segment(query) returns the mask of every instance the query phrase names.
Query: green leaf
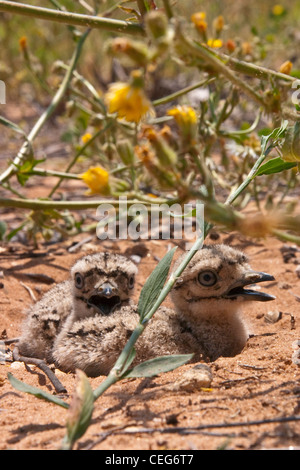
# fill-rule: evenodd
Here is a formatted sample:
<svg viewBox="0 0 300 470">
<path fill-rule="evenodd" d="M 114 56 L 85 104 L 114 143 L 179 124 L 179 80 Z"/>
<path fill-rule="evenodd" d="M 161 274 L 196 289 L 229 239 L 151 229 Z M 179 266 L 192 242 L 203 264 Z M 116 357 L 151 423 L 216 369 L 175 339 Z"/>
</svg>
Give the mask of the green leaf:
<svg viewBox="0 0 300 470">
<path fill-rule="evenodd" d="M 122 378 L 145 377 L 151 377 L 157 375 L 161 373 L 170 371 L 185 364 L 193 358 L 193 354 L 184 354 L 182 355 L 173 355 L 161 356 L 144 362 L 136 366 L 123 375 Z"/>
<path fill-rule="evenodd" d="M 27 225 L 28 221 L 26 220 L 27 221 L 23 222 L 20 226 L 15 229 L 12 230 L 6 237 L 7 240 L 9 241 L 21 230 Z"/>
<path fill-rule="evenodd" d="M 288 125 L 288 121 L 284 120 L 279 128 L 274 129 L 272 132 L 266 135 L 262 135 L 261 138 L 261 144 L 262 154 L 263 154 L 267 155 L 275 145 L 274 143 L 272 144 L 267 148 L 268 143 L 271 139 L 274 140 L 280 139 L 284 134 L 286 130 Z"/>
<path fill-rule="evenodd" d="M 10 121 L 2 116 L 0 116 L 0 124 L 1 124 L 9 128 L 18 133 L 22 134 L 26 139 L 27 141 L 27 137 L 24 131 L 16 124 Z"/>
<path fill-rule="evenodd" d="M 78 440 L 86 431 L 90 423 L 94 406 L 94 398 L 93 391 L 86 375 L 82 370 L 76 370 L 78 382 L 69 409 L 67 421 L 67 433 L 65 437 L 65 441 L 71 449 L 76 440 Z"/>
<path fill-rule="evenodd" d="M 159 295 L 163 287 L 168 275 L 170 267 L 176 248 L 176 246 L 166 254 L 158 264 L 146 281 L 140 294 L 138 305 L 138 312 L 142 320 L 145 316 L 153 306 Z"/>
<path fill-rule="evenodd" d="M 34 395 L 36 397 L 51 402 L 64 408 L 69 408 L 69 407 L 68 403 L 67 403 L 55 396 L 51 394 L 36 387 L 27 384 L 17 379 L 10 373 L 8 373 L 7 377 L 12 386 L 17 390 L 23 392 Z"/>
<path fill-rule="evenodd" d="M 0 221 L 0 240 L 2 241 L 4 238 L 5 233 L 7 229 L 7 225 L 4 221 Z"/>
<path fill-rule="evenodd" d="M 279 157 L 270 160 L 261 166 L 258 170 L 255 176 L 267 175 L 281 172 L 285 170 L 291 169 L 297 165 L 297 163 L 291 162 L 287 162 L 283 160 Z"/>
</svg>

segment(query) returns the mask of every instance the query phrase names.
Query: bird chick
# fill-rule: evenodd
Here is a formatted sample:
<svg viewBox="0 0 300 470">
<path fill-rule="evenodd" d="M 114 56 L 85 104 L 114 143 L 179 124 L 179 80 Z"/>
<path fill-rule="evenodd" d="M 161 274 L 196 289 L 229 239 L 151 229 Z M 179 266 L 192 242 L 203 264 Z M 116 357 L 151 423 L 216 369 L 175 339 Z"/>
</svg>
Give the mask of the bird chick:
<svg viewBox="0 0 300 470">
<path fill-rule="evenodd" d="M 239 251 L 224 245 L 210 245 L 198 251 L 175 284 L 171 294 L 175 310 L 161 306 L 156 312 L 135 344 L 136 358 L 133 364 L 164 355 L 194 353 L 193 361 L 206 360 L 214 361 L 220 356 L 233 356 L 241 352 L 246 343 L 248 336 L 247 328 L 240 315 L 240 308 L 243 300 L 267 301 L 275 299 L 270 294 L 244 288 L 251 284 L 275 279 L 268 274 L 251 270 L 246 256 Z M 76 318 L 71 315 L 66 321 L 53 346 L 53 357 L 57 366 L 62 370 L 74 372 L 76 368 L 83 369 L 88 376 L 107 375 L 113 366 L 139 320 L 137 306 L 132 304 L 119 307 L 108 314 L 99 313 L 90 317 Z M 175 266 L 181 262 L 180 258 Z"/>
<path fill-rule="evenodd" d="M 253 271 L 249 265 L 248 260 L 245 254 L 231 247 L 224 245 L 209 245 L 204 247 L 196 253 L 189 264 L 176 282 L 171 293 L 171 298 L 178 316 L 178 321 L 184 321 L 187 327 L 193 334 L 197 341 L 197 349 L 193 352 L 201 353 L 212 361 L 221 356 L 230 357 L 240 353 L 244 347 L 249 335 L 246 325 L 241 315 L 241 308 L 244 301 L 270 301 L 276 298 L 266 293 L 247 288 L 252 284 L 274 280 L 274 276 L 261 272 Z M 181 262 L 180 258 L 177 265 Z"/>
<path fill-rule="evenodd" d="M 24 356 L 44 359 L 49 363 L 53 362 L 52 350 L 54 341 L 67 321 L 73 324 L 80 320 L 97 315 L 107 316 L 117 309 L 129 304 L 137 270 L 136 266 L 127 258 L 118 254 L 102 253 L 88 255 L 78 260 L 71 269 L 71 279 L 58 284 L 44 295 L 41 300 L 31 307 L 23 326 L 23 331 L 18 344 L 19 353 Z"/>
</svg>

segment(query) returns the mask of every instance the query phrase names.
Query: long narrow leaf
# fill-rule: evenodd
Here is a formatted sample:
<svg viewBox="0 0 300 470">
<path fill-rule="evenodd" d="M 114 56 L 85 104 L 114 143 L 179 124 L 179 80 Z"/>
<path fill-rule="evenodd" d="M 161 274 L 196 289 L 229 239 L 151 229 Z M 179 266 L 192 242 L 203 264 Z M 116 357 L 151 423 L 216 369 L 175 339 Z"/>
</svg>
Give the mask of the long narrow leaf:
<svg viewBox="0 0 300 470">
<path fill-rule="evenodd" d="M 170 267 L 176 248 L 176 246 L 166 254 L 153 271 L 146 281 L 142 290 L 140 294 L 138 305 L 138 312 L 142 320 L 151 308 L 154 304 L 158 297 L 163 287 L 168 275 Z"/>
<path fill-rule="evenodd" d="M 123 375 L 122 378 L 145 377 L 150 377 L 155 376 L 161 373 L 170 371 L 185 364 L 193 358 L 193 354 L 184 354 L 182 355 L 173 355 L 161 356 L 144 362 L 136 366 Z"/>
<path fill-rule="evenodd" d="M 267 175 L 282 172 L 282 171 L 290 169 L 296 166 L 298 164 L 295 162 L 287 162 L 282 159 L 279 157 L 270 160 L 261 166 L 257 172 L 255 176 Z"/>
<path fill-rule="evenodd" d="M 40 399 L 43 399 L 47 401 L 51 402 L 64 408 L 69 408 L 69 404 L 65 402 L 57 397 L 36 387 L 27 384 L 17 379 L 10 373 L 8 373 L 8 379 L 12 386 L 17 390 L 26 393 L 31 394 Z"/>
</svg>

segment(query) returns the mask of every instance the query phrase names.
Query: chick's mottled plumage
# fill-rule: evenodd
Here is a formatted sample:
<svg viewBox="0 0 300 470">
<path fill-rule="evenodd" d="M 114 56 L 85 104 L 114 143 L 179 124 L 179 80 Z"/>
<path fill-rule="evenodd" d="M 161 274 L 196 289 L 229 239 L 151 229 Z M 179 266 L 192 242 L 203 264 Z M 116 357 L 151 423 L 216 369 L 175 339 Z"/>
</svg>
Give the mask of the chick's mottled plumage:
<svg viewBox="0 0 300 470">
<path fill-rule="evenodd" d="M 18 346 L 20 354 L 24 356 L 45 359 L 49 362 L 53 362 L 53 344 L 67 320 L 73 324 L 77 320 L 91 317 L 100 313 L 104 318 L 117 309 L 129 304 L 137 268 L 130 260 L 121 255 L 105 253 L 99 253 L 83 257 L 75 263 L 71 270 L 71 278 L 57 285 L 49 291 L 29 310 Z"/>
</svg>

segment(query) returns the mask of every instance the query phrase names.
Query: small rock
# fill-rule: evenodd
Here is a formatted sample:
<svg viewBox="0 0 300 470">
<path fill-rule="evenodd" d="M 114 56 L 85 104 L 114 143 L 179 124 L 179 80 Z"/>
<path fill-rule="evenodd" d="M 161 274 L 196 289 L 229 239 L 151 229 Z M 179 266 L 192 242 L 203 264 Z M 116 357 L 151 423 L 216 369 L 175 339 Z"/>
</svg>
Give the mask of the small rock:
<svg viewBox="0 0 300 470">
<path fill-rule="evenodd" d="M 282 289 L 287 290 L 291 288 L 292 287 L 289 283 L 285 282 L 280 282 L 278 285 L 279 288 Z"/>
<path fill-rule="evenodd" d="M 15 361 L 11 363 L 10 368 L 15 370 L 24 369 L 25 371 L 25 364 L 23 362 L 17 361 Z"/>
<path fill-rule="evenodd" d="M 213 378 L 211 370 L 207 365 L 203 364 L 199 364 L 194 367 L 184 372 L 180 378 L 170 386 L 172 391 L 183 391 L 194 392 L 202 389 L 203 388 L 211 388 L 211 383 Z"/>
<path fill-rule="evenodd" d="M 130 258 L 134 263 L 139 264 L 141 261 L 141 257 L 138 255 L 131 255 Z"/>
<path fill-rule="evenodd" d="M 282 312 L 278 311 L 274 310 L 276 311 L 268 311 L 264 316 L 264 318 L 265 322 L 270 323 L 275 323 L 281 319 L 282 317 Z"/>
<path fill-rule="evenodd" d="M 295 271 L 297 275 L 299 279 L 300 277 L 300 266 L 299 264 L 295 270 Z"/>
</svg>

